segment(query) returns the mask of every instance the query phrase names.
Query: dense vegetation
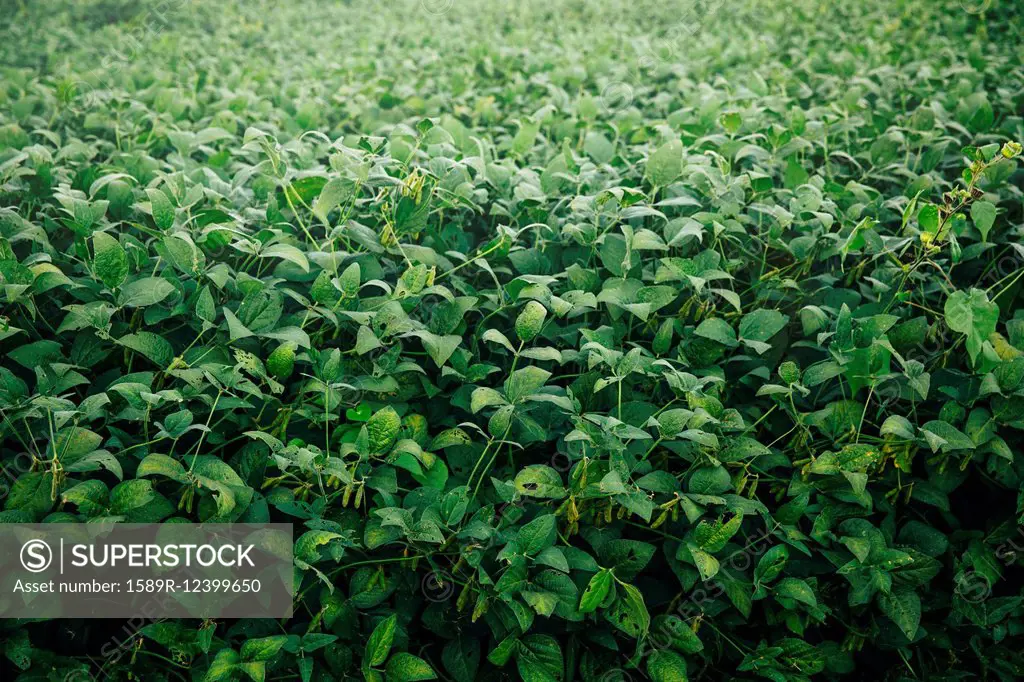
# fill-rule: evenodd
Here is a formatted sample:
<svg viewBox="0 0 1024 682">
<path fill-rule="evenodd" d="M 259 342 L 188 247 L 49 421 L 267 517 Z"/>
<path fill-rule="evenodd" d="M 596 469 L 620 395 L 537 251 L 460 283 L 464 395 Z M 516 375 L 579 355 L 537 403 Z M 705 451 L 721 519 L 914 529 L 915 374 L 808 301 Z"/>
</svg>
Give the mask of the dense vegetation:
<svg viewBox="0 0 1024 682">
<path fill-rule="evenodd" d="M 637 2 L 413 0 L 386 3 L 155 0 L 5 1 L 0 22 L 0 443 L 2 522 L 281 521 L 296 524 L 296 617 L 241 621 L 1 621 L 3 679 L 42 680 L 447 680 L 595 681 L 717 679 L 1017 680 L 1024 676 L 1022 585 L 1024 498 L 1024 267 L 1021 154 L 1024 71 L 1019 2 L 934 0 Z"/>
</svg>

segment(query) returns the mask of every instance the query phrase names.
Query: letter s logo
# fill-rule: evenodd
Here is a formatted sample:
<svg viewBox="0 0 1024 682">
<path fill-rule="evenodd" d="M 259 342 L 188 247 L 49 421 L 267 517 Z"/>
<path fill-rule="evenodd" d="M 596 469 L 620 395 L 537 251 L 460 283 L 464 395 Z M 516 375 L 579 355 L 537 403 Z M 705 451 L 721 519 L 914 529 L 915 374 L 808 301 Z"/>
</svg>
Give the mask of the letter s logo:
<svg viewBox="0 0 1024 682">
<path fill-rule="evenodd" d="M 20 559 L 22 564 L 25 569 L 31 572 L 36 573 L 42 572 L 48 568 L 52 562 L 52 551 L 48 544 L 44 541 L 39 539 L 32 539 L 25 543 L 22 548 L 20 554 Z"/>
</svg>

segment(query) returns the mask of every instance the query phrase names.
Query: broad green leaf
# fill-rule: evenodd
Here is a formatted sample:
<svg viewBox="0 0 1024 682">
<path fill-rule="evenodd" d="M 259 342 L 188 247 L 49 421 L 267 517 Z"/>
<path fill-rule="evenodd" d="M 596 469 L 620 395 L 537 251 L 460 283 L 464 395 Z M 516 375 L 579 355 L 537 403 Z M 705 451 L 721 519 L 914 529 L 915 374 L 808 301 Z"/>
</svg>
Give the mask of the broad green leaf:
<svg viewBox="0 0 1024 682">
<path fill-rule="evenodd" d="M 557 640 L 550 636 L 539 634 L 530 634 L 520 640 L 516 654 L 516 663 L 519 674 L 523 682 L 560 682 L 565 679 L 564 662 L 561 648 Z"/>
<path fill-rule="evenodd" d="M 905 589 L 894 590 L 888 594 L 880 594 L 878 598 L 881 610 L 886 615 L 896 624 L 908 639 L 913 640 L 919 627 L 921 616 L 921 602 L 919 596 L 911 589 Z"/>
<path fill-rule="evenodd" d="M 623 583 L 619 583 L 616 588 L 619 594 L 612 606 L 604 612 L 605 619 L 615 627 L 631 637 L 639 639 L 647 634 L 650 626 L 650 617 L 642 594 L 639 589 L 632 585 Z"/>
<path fill-rule="evenodd" d="M 760 309 L 744 315 L 740 322 L 739 329 L 739 337 L 744 340 L 760 342 L 766 342 L 785 327 L 788 321 L 788 316 L 774 310 Z"/>
<path fill-rule="evenodd" d="M 175 288 L 168 280 L 158 277 L 147 277 L 141 279 L 130 281 L 121 288 L 119 295 L 119 304 L 124 307 L 145 307 L 154 305 L 161 302 L 175 292 Z"/>
<path fill-rule="evenodd" d="M 171 457 L 161 454 L 154 453 L 146 456 L 139 464 L 136 471 L 136 477 L 141 478 L 156 474 L 162 475 L 175 480 L 183 482 L 186 480 L 186 473 L 182 464 Z"/>
<path fill-rule="evenodd" d="M 614 580 L 612 573 L 609 569 L 602 569 L 592 576 L 580 599 L 579 608 L 580 613 L 590 613 L 595 611 L 605 600 L 610 590 Z"/>
<path fill-rule="evenodd" d="M 674 652 L 669 650 L 654 650 L 647 660 L 647 670 L 652 682 L 688 682 L 685 658 Z"/>
<path fill-rule="evenodd" d="M 148 188 L 146 192 L 150 200 L 153 219 L 159 229 L 164 230 L 168 230 L 173 226 L 175 217 L 175 209 L 169 198 L 162 190 L 154 188 Z"/>
<path fill-rule="evenodd" d="M 720 519 L 713 522 L 701 521 L 693 533 L 698 545 L 703 551 L 711 553 L 720 551 L 731 538 L 739 529 L 742 522 L 742 514 L 737 514 L 725 522 Z"/>
<path fill-rule="evenodd" d="M 110 511 L 115 514 L 124 514 L 149 504 L 155 495 L 150 481 L 137 479 L 123 482 L 114 487 L 110 494 Z"/>
<path fill-rule="evenodd" d="M 554 469 L 546 465 L 530 465 L 520 470 L 514 481 L 515 488 L 522 495 L 528 497 L 558 499 L 565 497 L 566 493 L 561 477 Z"/>
<path fill-rule="evenodd" d="M 789 556 L 789 551 L 786 545 L 776 545 L 771 548 L 762 555 L 758 562 L 754 572 L 754 578 L 757 583 L 768 583 L 775 579 L 781 572 L 787 563 Z"/>
<path fill-rule="evenodd" d="M 737 345 L 735 330 L 726 322 L 719 318 L 709 318 L 700 323 L 694 332 L 696 335 L 719 342 L 728 347 L 733 347 Z"/>
<path fill-rule="evenodd" d="M 369 452 L 374 453 L 388 452 L 397 439 L 401 426 L 401 420 L 394 408 L 388 406 L 374 413 L 366 423 L 365 427 L 369 437 Z"/>
<path fill-rule="evenodd" d="M 287 640 L 287 636 L 283 635 L 272 636 L 246 640 L 242 645 L 240 650 L 240 654 L 242 661 L 265 661 L 274 657 L 281 649 Z"/>
<path fill-rule="evenodd" d="M 543 387 L 551 376 L 550 372 L 534 366 L 530 366 L 517 370 L 511 374 L 504 384 L 504 394 L 510 402 L 515 403 L 519 401 Z"/>
<path fill-rule="evenodd" d="M 312 208 L 313 213 L 324 225 L 328 225 L 328 214 L 343 203 L 351 199 L 357 189 L 354 182 L 347 178 L 337 177 L 329 180 L 324 186 L 314 202 Z"/>
<path fill-rule="evenodd" d="M 397 617 L 393 614 L 378 623 L 367 641 L 365 648 L 365 658 L 367 665 L 376 667 L 381 665 L 386 661 L 394 640 L 397 624 Z"/>
<path fill-rule="evenodd" d="M 269 246 L 260 253 L 260 258 L 280 258 L 296 265 L 305 272 L 309 272 L 309 262 L 304 253 L 293 245 L 279 243 Z"/>
<path fill-rule="evenodd" d="M 547 311 L 540 303 L 531 300 L 526 305 L 517 318 L 515 324 L 516 333 L 520 340 L 524 342 L 532 341 L 540 331 L 543 326 Z"/>
<path fill-rule="evenodd" d="M 117 239 L 103 232 L 95 232 L 93 237 L 94 261 L 93 265 L 96 273 L 105 286 L 112 289 L 121 286 L 127 278 L 129 270 L 127 255 L 124 249 L 120 244 Z"/>
<path fill-rule="evenodd" d="M 971 207 L 971 218 L 975 226 L 982 235 L 982 241 L 988 241 L 988 236 L 994 223 L 996 215 L 996 208 L 991 202 L 985 201 L 977 201 Z"/>
<path fill-rule="evenodd" d="M 142 331 L 126 335 L 117 340 L 117 343 L 146 357 L 160 368 L 164 369 L 168 367 L 174 358 L 174 350 L 170 343 L 157 334 L 145 331 Z"/>
<path fill-rule="evenodd" d="M 981 290 L 972 288 L 969 292 L 957 291 L 947 298 L 944 307 L 944 315 L 947 326 L 954 331 L 967 335 L 967 351 L 973 363 L 982 350 L 982 345 L 995 330 L 999 317 L 999 308 L 996 303 L 989 301 L 987 294 Z"/>
<path fill-rule="evenodd" d="M 529 556 L 537 554 L 554 543 L 556 536 L 556 517 L 552 514 L 547 514 L 538 517 L 521 527 L 517 533 L 515 542 L 520 552 Z"/>
<path fill-rule="evenodd" d="M 646 164 L 645 175 L 655 187 L 665 187 L 679 176 L 682 171 L 682 162 L 683 149 L 682 142 L 678 139 L 673 139 L 658 147 L 649 157 Z"/>
<path fill-rule="evenodd" d="M 398 652 L 391 656 L 386 665 L 386 679 L 390 682 L 413 682 L 436 679 L 437 675 L 429 664 L 421 658 L 405 652 Z"/>
</svg>

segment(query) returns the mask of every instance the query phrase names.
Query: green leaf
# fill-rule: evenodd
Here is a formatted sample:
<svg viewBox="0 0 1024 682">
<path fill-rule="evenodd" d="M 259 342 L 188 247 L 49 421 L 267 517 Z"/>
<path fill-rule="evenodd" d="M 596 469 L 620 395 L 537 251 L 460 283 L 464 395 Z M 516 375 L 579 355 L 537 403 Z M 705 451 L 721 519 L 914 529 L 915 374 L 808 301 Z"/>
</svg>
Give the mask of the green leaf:
<svg viewBox="0 0 1024 682">
<path fill-rule="evenodd" d="M 742 118 L 740 114 L 736 112 L 726 112 L 720 118 L 720 122 L 729 134 L 734 134 L 739 131 L 739 130 L 742 125 Z"/>
<path fill-rule="evenodd" d="M 896 624 L 908 639 L 913 640 L 917 632 L 921 618 L 921 604 L 919 596 L 911 589 L 894 590 L 888 594 L 879 594 L 878 598 L 881 611 Z"/>
<path fill-rule="evenodd" d="M 233 342 L 240 339 L 248 338 L 253 336 L 253 332 L 248 329 L 226 306 L 223 310 L 229 333 L 229 340 Z"/>
<path fill-rule="evenodd" d="M 541 122 L 528 117 L 520 121 L 519 128 L 515 136 L 512 141 L 512 150 L 518 154 L 522 154 L 529 150 L 534 144 L 536 138 L 540 131 Z"/>
<path fill-rule="evenodd" d="M 751 438 L 740 436 L 729 443 L 724 450 L 719 453 L 718 458 L 721 462 L 734 462 L 752 459 L 771 454 L 770 448 Z"/>
<path fill-rule="evenodd" d="M 161 189 L 150 188 L 145 191 L 150 200 L 153 219 L 159 229 L 164 230 L 168 230 L 173 226 L 175 217 L 175 209 L 169 198 Z"/>
<path fill-rule="evenodd" d="M 225 648 L 218 651 L 213 661 L 208 669 L 204 678 L 205 682 L 217 682 L 231 679 L 234 671 L 240 662 L 239 653 L 229 648 Z"/>
<path fill-rule="evenodd" d="M 62 499 L 65 504 L 69 503 L 75 505 L 81 513 L 92 516 L 106 510 L 109 492 L 106 485 L 102 481 L 94 480 L 86 480 L 65 491 L 62 495 Z"/>
<path fill-rule="evenodd" d="M 309 272 L 309 262 L 304 253 L 299 249 L 294 246 L 286 244 L 278 243 L 270 246 L 261 251 L 260 258 L 280 258 L 296 265 L 305 272 Z"/>
<path fill-rule="evenodd" d="M 47 450 L 47 455 L 55 457 L 65 466 L 96 450 L 103 441 L 103 437 L 93 431 L 80 427 L 72 427 L 60 431 Z"/>
<path fill-rule="evenodd" d="M 122 285 L 126 281 L 129 270 L 127 255 L 117 239 L 103 232 L 95 232 L 93 238 L 94 260 L 93 264 L 95 272 L 105 286 L 112 289 Z"/>
<path fill-rule="evenodd" d="M 414 655 L 402 652 L 397 652 L 388 660 L 386 668 L 386 678 L 388 682 L 413 682 L 436 679 L 437 676 L 432 667 L 424 660 Z"/>
<path fill-rule="evenodd" d="M 324 186 L 314 202 L 312 208 L 313 215 L 317 217 L 325 226 L 329 226 L 328 213 L 347 201 L 355 194 L 356 188 L 355 183 L 347 178 L 337 177 L 329 180 Z"/>
<path fill-rule="evenodd" d="M 710 318 L 701 322 L 694 332 L 698 336 L 718 342 L 729 347 L 733 347 L 737 345 L 736 334 L 735 330 L 726 322 L 719 318 Z"/>
<path fill-rule="evenodd" d="M 448 447 L 460 445 L 468 445 L 472 443 L 470 436 L 462 429 L 456 427 L 444 430 L 435 437 L 430 444 L 429 449 L 433 451 Z"/>
<path fill-rule="evenodd" d="M 614 579 L 611 570 L 607 569 L 601 569 L 591 578 L 581 597 L 578 609 L 580 613 L 592 613 L 604 602 L 611 588 Z"/>
<path fill-rule="evenodd" d="M 50 496 L 53 484 L 53 474 L 49 472 L 31 472 L 20 475 L 11 485 L 5 504 L 5 510 L 22 510 L 33 515 L 40 515 L 49 511 L 53 507 L 54 499 Z"/>
<path fill-rule="evenodd" d="M 110 506 L 111 512 L 117 515 L 125 514 L 148 504 L 154 499 L 155 494 L 152 488 L 152 483 L 148 480 L 136 480 L 125 481 L 117 485 L 110 493 Z"/>
<path fill-rule="evenodd" d="M 283 296 L 279 291 L 261 288 L 248 292 L 239 305 L 236 312 L 238 321 L 247 329 L 255 333 L 264 333 L 274 330 L 283 313 Z"/>
<path fill-rule="evenodd" d="M 517 669 L 523 682 L 562 682 L 565 678 L 564 663 L 562 651 L 557 641 L 552 636 L 537 634 L 525 635 L 519 642 L 516 654 Z"/>
<path fill-rule="evenodd" d="M 266 366 L 268 372 L 277 379 L 283 381 L 289 378 L 293 372 L 295 361 L 295 353 L 297 345 L 291 342 L 285 342 L 280 345 L 268 356 Z"/>
<path fill-rule="evenodd" d="M 401 426 L 401 419 L 390 405 L 373 414 L 365 424 L 369 438 L 369 452 L 374 453 L 388 452 L 397 439 Z"/>
<path fill-rule="evenodd" d="M 683 149 L 682 142 L 678 139 L 673 139 L 656 149 L 649 157 L 646 164 L 645 175 L 655 187 L 665 187 L 678 177 L 682 172 L 682 159 Z"/>
<path fill-rule="evenodd" d="M 258 661 L 265 661 L 271 659 L 279 652 L 289 638 L 285 635 L 276 635 L 272 636 L 246 640 L 242 645 L 240 655 L 243 662 Z"/>
<path fill-rule="evenodd" d="M 683 653 L 688 654 L 698 653 L 704 649 L 703 643 L 693 630 L 691 625 L 675 614 L 663 614 L 655 618 L 652 624 L 651 642 L 660 645 L 667 645 Z"/>
<path fill-rule="evenodd" d="M 950 329 L 967 335 L 967 350 L 972 362 L 976 360 L 982 349 L 983 344 L 996 329 L 1000 311 L 997 304 L 989 301 L 986 292 L 972 288 L 969 292 L 957 291 L 946 299 L 944 310 L 945 320 Z"/>
<path fill-rule="evenodd" d="M 774 336 L 785 327 L 788 321 L 787 316 L 775 310 L 759 309 L 743 316 L 739 326 L 739 337 L 744 340 L 760 342 L 766 342 Z"/>
<path fill-rule="evenodd" d="M 171 457 L 161 454 L 154 453 L 146 456 L 139 464 L 136 471 L 136 477 L 141 478 L 152 475 L 162 475 L 177 481 L 184 482 L 187 478 L 186 472 L 182 464 Z"/>
<path fill-rule="evenodd" d="M 203 286 L 196 298 L 195 309 L 196 315 L 201 319 L 209 323 L 213 323 L 216 318 L 216 305 L 208 286 Z"/>
<path fill-rule="evenodd" d="M 175 287 L 165 279 L 158 277 L 148 277 L 128 282 L 121 290 L 119 296 L 119 304 L 124 307 L 145 307 L 154 305 L 161 302 L 175 292 Z"/>
<path fill-rule="evenodd" d="M 165 369 L 170 365 L 174 358 L 174 350 L 170 343 L 160 336 L 151 332 L 142 331 L 126 335 L 117 340 L 118 344 L 139 353 L 150 360 L 160 368 Z"/>
<path fill-rule="evenodd" d="M 788 160 L 783 175 L 784 186 L 788 189 L 794 189 L 807 183 L 809 179 L 809 175 L 796 157 L 796 155 L 791 155 Z"/>
<path fill-rule="evenodd" d="M 542 329 L 547 312 L 543 305 L 535 301 L 531 300 L 526 305 L 517 318 L 515 324 L 516 333 L 519 339 L 524 342 L 532 341 Z"/>
<path fill-rule="evenodd" d="M 556 537 L 556 517 L 552 514 L 547 514 L 538 517 L 520 528 L 516 536 L 516 545 L 521 553 L 530 556 L 536 555 L 544 549 L 553 545 Z"/>
<path fill-rule="evenodd" d="M 335 285 L 333 279 L 332 274 L 326 270 L 321 270 L 310 287 L 309 292 L 310 297 L 315 301 L 323 305 L 334 306 L 341 300 L 342 293 Z"/>
<path fill-rule="evenodd" d="M 788 547 L 784 545 L 775 545 L 763 554 L 759 560 L 754 572 L 754 578 L 757 583 L 767 583 L 772 581 L 779 575 L 787 563 L 789 555 Z"/>
<path fill-rule="evenodd" d="M 524 496 L 529 497 L 555 499 L 561 499 L 567 495 L 560 476 L 552 467 L 545 465 L 530 465 L 520 470 L 515 478 L 514 484 L 517 491 Z"/>
<path fill-rule="evenodd" d="M 937 232 L 939 225 L 939 212 L 938 207 L 933 204 L 924 204 L 918 214 L 918 223 L 921 230 L 933 234 Z"/>
<path fill-rule="evenodd" d="M 793 578 L 787 577 L 782 580 L 776 585 L 775 590 L 776 597 L 793 600 L 807 605 L 813 607 L 817 606 L 817 599 L 813 591 L 806 581 L 798 578 Z"/>
<path fill-rule="evenodd" d="M 313 529 L 304 533 L 295 541 L 294 550 L 295 557 L 308 564 L 312 564 L 322 560 L 332 554 L 331 546 L 334 541 L 344 538 L 341 534 L 322 529 Z"/>
<path fill-rule="evenodd" d="M 494 329 L 488 329 L 481 336 L 482 340 L 493 343 L 497 343 L 503 346 L 511 352 L 515 353 L 516 349 L 506 336 L 499 331 Z"/>
<path fill-rule="evenodd" d="M 982 237 L 982 241 L 987 242 L 989 234 L 996 218 L 996 207 L 991 202 L 985 201 L 977 201 L 971 207 L 971 218 Z"/>
<path fill-rule="evenodd" d="M 15 632 L 9 636 L 7 641 L 4 645 L 4 654 L 19 670 L 26 670 L 31 666 L 32 658 L 32 646 L 29 637 L 28 632 L 24 630 L 20 630 Z"/>
<path fill-rule="evenodd" d="M 397 627 L 397 617 L 393 614 L 378 623 L 367 641 L 365 648 L 365 660 L 368 666 L 381 666 L 387 659 L 393 643 Z"/>
<path fill-rule="evenodd" d="M 635 586 L 619 582 L 621 593 L 611 607 L 604 612 L 606 620 L 619 630 L 636 639 L 643 637 L 648 633 L 650 625 L 650 617 L 646 607 L 642 593 Z"/>
<path fill-rule="evenodd" d="M 551 376 L 550 372 L 534 366 L 530 366 L 515 371 L 507 379 L 504 386 L 504 392 L 509 402 L 516 403 L 542 388 Z"/>
<path fill-rule="evenodd" d="M 719 519 L 712 523 L 702 520 L 693 533 L 698 545 L 705 552 L 712 553 L 720 551 L 731 538 L 739 529 L 743 518 L 742 514 L 735 514 L 727 523 Z"/>
<path fill-rule="evenodd" d="M 364 325 L 358 328 L 356 341 L 355 350 L 358 355 L 363 355 L 382 346 L 380 341 L 370 328 Z"/>
<path fill-rule="evenodd" d="M 408 333 L 408 336 L 414 336 L 418 337 L 437 367 L 442 368 L 459 346 L 462 340 L 462 336 L 452 335 L 441 336 L 427 331 L 416 331 Z"/>
<path fill-rule="evenodd" d="M 205 255 L 192 241 L 188 236 L 183 233 L 168 236 L 164 238 L 162 245 L 173 265 L 182 272 L 189 275 L 196 276 L 205 269 L 206 261 Z"/>
<path fill-rule="evenodd" d="M 478 640 L 465 635 L 461 635 L 447 644 L 442 653 L 442 659 L 444 666 L 455 682 L 474 682 L 476 678 L 481 656 L 480 645 Z"/>
<path fill-rule="evenodd" d="M 716 576 L 719 572 L 721 567 L 719 561 L 709 553 L 695 547 L 690 547 L 689 549 L 693 562 L 697 569 L 702 581 L 707 581 Z"/>
<path fill-rule="evenodd" d="M 653 651 L 647 660 L 647 670 L 652 682 L 688 682 L 685 658 L 674 652 L 662 649 Z"/>
<path fill-rule="evenodd" d="M 496 390 L 486 387 L 479 387 L 473 390 L 471 397 L 471 410 L 474 414 L 487 407 L 508 405 L 504 396 Z"/>
</svg>

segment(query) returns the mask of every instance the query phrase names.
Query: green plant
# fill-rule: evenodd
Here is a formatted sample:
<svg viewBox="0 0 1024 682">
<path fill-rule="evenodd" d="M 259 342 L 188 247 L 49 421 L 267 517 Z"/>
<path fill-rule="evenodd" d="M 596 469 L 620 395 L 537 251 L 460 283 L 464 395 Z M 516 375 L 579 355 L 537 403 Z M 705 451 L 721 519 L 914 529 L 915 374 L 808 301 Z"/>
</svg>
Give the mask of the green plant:
<svg viewBox="0 0 1024 682">
<path fill-rule="evenodd" d="M 292 620 L 156 621 L 137 626 L 3 621 L 4 668 L 25 682 L 96 672 L 115 680 L 483 680 L 888 679 L 1018 679 L 1022 676 L 1019 526 L 1024 514 L 1018 435 L 1024 424 L 1024 330 L 1020 142 L 1024 138 L 1019 9 L 1004 2 L 975 14 L 921 1 L 833 4 L 748 0 L 680 20 L 673 3 L 564 2 L 454 3 L 444 15 L 410 0 L 386 9 L 368 4 L 55 2 L 14 8 L 4 28 L 0 121 L 0 456 L 4 469 L 2 522 L 170 521 L 293 522 L 298 591 Z"/>
</svg>

